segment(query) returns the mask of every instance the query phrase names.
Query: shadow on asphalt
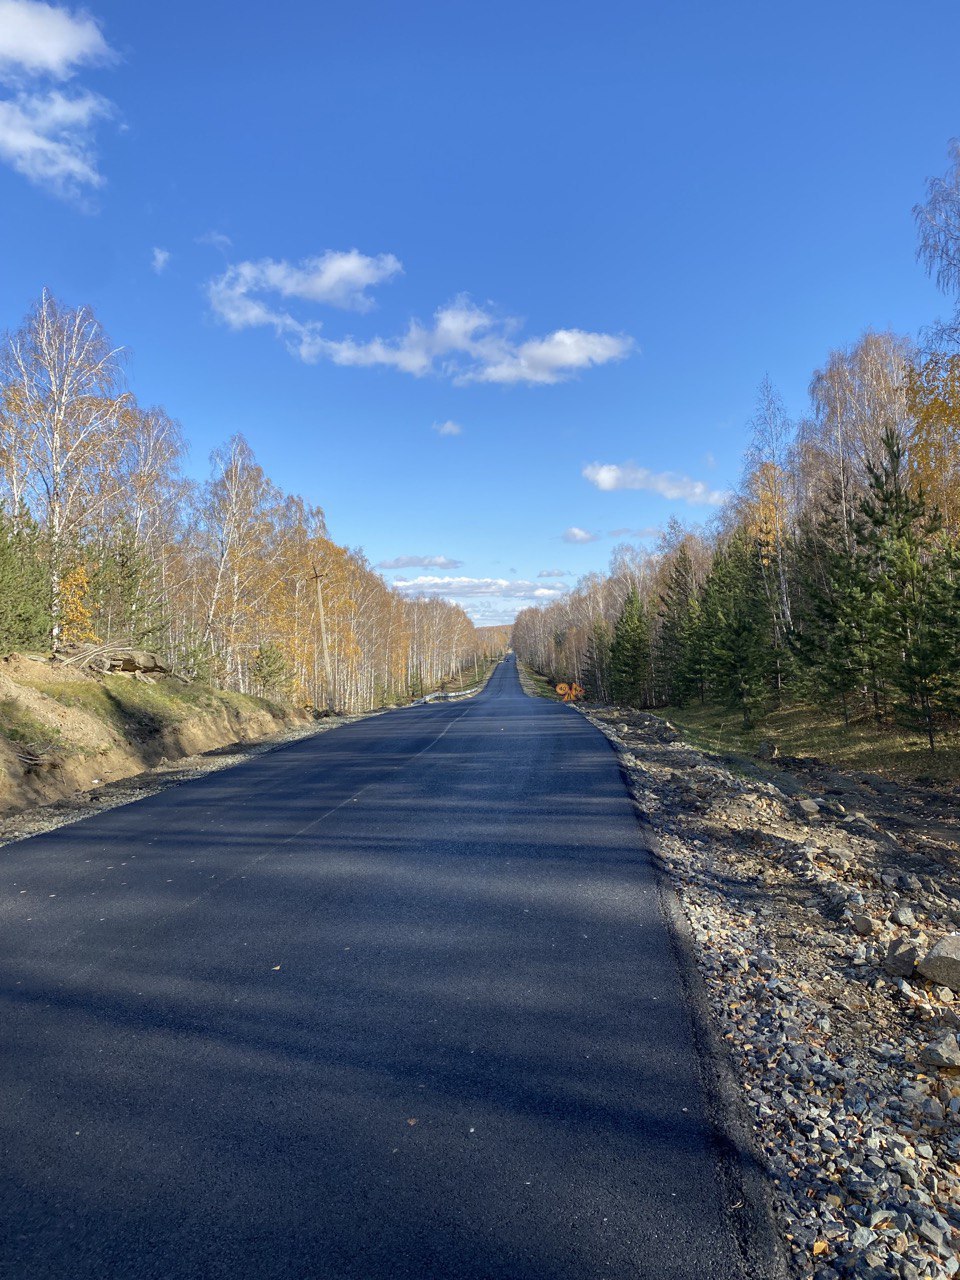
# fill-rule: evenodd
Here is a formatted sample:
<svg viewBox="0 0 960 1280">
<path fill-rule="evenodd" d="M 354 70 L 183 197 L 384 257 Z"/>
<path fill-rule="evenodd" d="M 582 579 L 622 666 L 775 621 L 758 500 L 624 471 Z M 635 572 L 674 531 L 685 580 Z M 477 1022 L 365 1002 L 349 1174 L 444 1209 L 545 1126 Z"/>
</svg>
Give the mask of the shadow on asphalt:
<svg viewBox="0 0 960 1280">
<path fill-rule="evenodd" d="M 337 1277 L 346 1280 L 557 1280 L 600 1276 L 721 1277 L 745 1274 L 731 1238 L 689 1023 L 651 869 L 611 752 L 582 721 L 560 728 L 563 707 L 493 700 L 364 721 L 4 850 L 0 881 L 7 918 L 1 941 L 5 1035 L 0 1071 L 5 1156 L 0 1271 L 33 1277 Z"/>
</svg>

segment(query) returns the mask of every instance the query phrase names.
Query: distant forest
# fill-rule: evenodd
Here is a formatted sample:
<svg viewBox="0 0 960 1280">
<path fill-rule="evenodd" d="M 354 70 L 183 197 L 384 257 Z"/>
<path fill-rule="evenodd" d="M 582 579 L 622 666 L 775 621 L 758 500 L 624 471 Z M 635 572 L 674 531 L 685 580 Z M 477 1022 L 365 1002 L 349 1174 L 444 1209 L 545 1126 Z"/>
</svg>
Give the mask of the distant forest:
<svg viewBox="0 0 960 1280">
<path fill-rule="evenodd" d="M 955 307 L 951 318 L 934 324 L 919 340 L 868 331 L 849 347 L 832 351 L 810 378 L 808 413 L 792 422 L 776 389 L 766 380 L 760 389 L 741 483 L 710 528 L 688 528 L 672 521 L 652 554 L 626 545 L 616 548 L 609 575 L 589 574 L 563 600 L 519 614 L 513 636 L 520 657 L 553 679 L 578 679 L 592 698 L 647 708 L 700 701 L 734 709 L 749 727 L 772 708 L 812 698 L 840 710 L 845 718 L 906 725 L 922 733 L 933 750 L 940 734 L 960 724 L 960 144 L 952 143 L 947 175 L 930 180 L 925 200 L 915 208 L 921 261 Z"/>
<path fill-rule="evenodd" d="M 122 358 L 89 308 L 68 309 L 46 291 L 19 329 L 2 340 L 0 367 L 0 653 L 20 650 L 64 653 L 82 646 L 121 644 L 158 649 L 180 674 L 225 688 L 351 712 L 409 698 L 478 668 L 478 659 L 503 647 L 503 631 L 476 628 L 461 607 L 441 600 L 400 596 L 357 552 L 331 541 L 321 509 L 279 489 L 264 472 L 244 438 L 236 435 L 211 455 L 209 480 L 199 484 L 184 477 L 185 442 L 180 426 L 161 409 L 141 407 L 124 382 Z"/>
</svg>

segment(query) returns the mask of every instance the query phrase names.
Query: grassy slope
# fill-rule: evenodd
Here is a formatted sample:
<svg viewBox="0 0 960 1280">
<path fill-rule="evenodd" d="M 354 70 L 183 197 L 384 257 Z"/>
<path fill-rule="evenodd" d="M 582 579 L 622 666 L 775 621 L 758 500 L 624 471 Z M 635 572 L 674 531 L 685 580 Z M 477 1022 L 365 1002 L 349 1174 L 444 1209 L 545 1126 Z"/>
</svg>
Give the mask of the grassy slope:
<svg viewBox="0 0 960 1280">
<path fill-rule="evenodd" d="M 659 708 L 652 712 L 671 722 L 694 746 L 719 754 L 755 755 L 760 743 L 775 743 L 779 757 L 814 757 L 840 770 L 867 772 L 903 780 L 929 779 L 944 783 L 960 780 L 960 733 L 939 738 L 936 752 L 931 755 L 925 736 L 889 727 L 878 729 L 872 720 L 862 719 L 846 727 L 840 714 L 819 707 L 805 706 L 770 712 L 752 730 L 743 729 L 741 712 L 695 705 Z M 525 665 L 524 671 L 535 694 L 558 701 L 558 696 L 546 678 Z"/>
<path fill-rule="evenodd" d="M 840 716 L 828 710 L 807 706 L 771 712 L 752 730 L 744 731 L 740 713 L 711 707 L 692 705 L 683 708 L 671 707 L 656 710 L 685 734 L 694 745 L 716 752 L 732 752 L 753 755 L 761 742 L 775 743 L 781 756 L 818 758 L 839 769 L 879 773 L 892 778 L 915 779 L 921 777 L 944 781 L 960 779 L 960 735 L 952 735 L 938 743 L 938 750 L 932 755 L 924 738 L 902 730 L 878 728 L 870 721 L 855 722 L 847 729 Z"/>
<path fill-rule="evenodd" d="M 263 699 L 215 690 L 201 684 L 189 684 L 169 679 L 150 685 L 119 676 L 107 676 L 97 681 L 88 677 L 75 680 L 51 682 L 40 679 L 27 679 L 21 676 L 18 682 L 67 707 L 74 707 L 87 712 L 125 737 L 149 735 L 180 724 L 203 712 L 230 709 L 238 711 L 261 709 L 281 715 L 280 708 Z M 6 725 L 0 724 L 0 732 L 8 732 Z"/>
<path fill-rule="evenodd" d="M 526 664 L 519 664 L 529 685 L 529 692 L 556 702 L 561 700 L 554 687 L 547 678 Z"/>
</svg>

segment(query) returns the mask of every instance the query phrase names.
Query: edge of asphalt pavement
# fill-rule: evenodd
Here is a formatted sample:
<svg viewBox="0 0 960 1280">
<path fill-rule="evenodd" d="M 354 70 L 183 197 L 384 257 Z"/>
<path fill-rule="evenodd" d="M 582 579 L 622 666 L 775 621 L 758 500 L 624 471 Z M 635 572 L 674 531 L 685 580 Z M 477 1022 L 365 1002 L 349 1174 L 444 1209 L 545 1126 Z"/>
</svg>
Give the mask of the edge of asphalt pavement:
<svg viewBox="0 0 960 1280">
<path fill-rule="evenodd" d="M 770 1180 L 758 1152 L 753 1130 L 727 1051 L 720 1038 L 715 1018 L 697 961 L 694 935 L 661 852 L 656 832 L 634 794 L 633 784 L 616 743 L 597 730 L 616 756 L 620 774 L 633 805 L 639 836 L 655 870 L 660 910 L 667 929 L 684 992 L 720 1175 L 730 1214 L 733 1232 L 750 1275 L 760 1280 L 787 1280 L 791 1273 L 783 1240 L 776 1225 L 777 1215 Z"/>
</svg>

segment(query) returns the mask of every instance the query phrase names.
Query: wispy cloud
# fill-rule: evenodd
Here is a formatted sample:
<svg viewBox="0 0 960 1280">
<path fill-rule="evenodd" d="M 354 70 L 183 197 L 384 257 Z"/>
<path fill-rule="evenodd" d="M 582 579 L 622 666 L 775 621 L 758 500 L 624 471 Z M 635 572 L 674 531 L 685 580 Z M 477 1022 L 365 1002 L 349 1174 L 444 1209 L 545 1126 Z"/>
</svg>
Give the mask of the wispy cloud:
<svg viewBox="0 0 960 1280">
<path fill-rule="evenodd" d="M 463 432 L 463 427 L 451 419 L 444 422 L 433 424 L 433 430 L 441 436 L 460 436 Z"/>
<path fill-rule="evenodd" d="M 655 472 L 629 462 L 624 464 L 608 464 L 594 463 L 584 467 L 582 475 L 601 491 L 630 490 L 640 490 L 653 492 L 672 500 L 681 500 L 694 505 L 721 505 L 728 495 L 724 491 L 710 488 L 707 484 L 676 472 Z"/>
<path fill-rule="evenodd" d="M 392 586 L 403 594 L 432 596 L 457 600 L 479 597 L 518 600 L 550 600 L 562 594 L 562 589 L 540 586 L 535 582 L 527 580 L 513 580 L 497 578 L 481 578 L 450 576 L 422 575 L 411 579 L 397 579 Z"/>
<path fill-rule="evenodd" d="M 151 256 L 151 268 L 157 275 L 161 275 L 167 267 L 171 257 L 170 251 L 159 247 L 154 247 Z"/>
<path fill-rule="evenodd" d="M 550 384 L 561 382 L 586 369 L 625 358 L 635 345 L 629 336 L 589 332 L 579 329 L 559 329 L 543 337 L 518 340 L 519 320 L 498 316 L 461 295 L 436 311 L 428 325 L 413 318 L 399 337 L 327 337 L 320 320 L 295 316 L 284 304 L 293 299 L 367 312 L 374 305 L 368 290 L 402 272 L 400 261 L 391 253 L 372 258 L 353 250 L 348 253 L 333 252 L 296 264 L 268 259 L 236 263 L 208 284 L 208 296 L 214 313 L 231 328 L 268 327 L 285 340 L 291 352 L 308 364 L 325 360 L 345 367 L 387 367 L 419 377 L 432 374 L 449 378 L 457 383 Z"/>
<path fill-rule="evenodd" d="M 552 579 L 569 576 L 571 571 L 563 569 L 543 569 L 538 572 L 537 577 L 541 579 L 548 578 Z"/>
<path fill-rule="evenodd" d="M 232 247 L 232 241 L 229 236 L 214 229 L 196 237 L 195 242 L 198 244 L 213 247 L 225 252 Z"/>
<path fill-rule="evenodd" d="M 600 535 L 575 526 L 571 526 L 565 530 L 562 537 L 565 542 L 573 544 L 584 544 L 594 542 L 598 540 Z"/>
<path fill-rule="evenodd" d="M 376 567 L 387 570 L 416 567 L 425 568 L 430 567 L 446 569 L 455 569 L 461 567 L 462 561 L 440 555 L 428 556 L 402 555 L 392 559 L 379 562 Z"/>
<path fill-rule="evenodd" d="M 71 79 L 81 67 L 112 62 L 116 58 L 91 15 L 35 0 L 0 0 L 0 83 L 8 90 L 0 99 L 0 158 L 31 182 L 63 198 L 78 200 L 103 185 L 94 145 L 95 126 L 115 113 L 109 100 L 86 90 L 64 90 L 58 86 Z"/>
<path fill-rule="evenodd" d="M 640 528 L 623 527 L 608 531 L 608 536 L 615 538 L 627 537 L 642 540 L 658 536 L 662 530 L 655 526 L 649 526 Z"/>
</svg>

